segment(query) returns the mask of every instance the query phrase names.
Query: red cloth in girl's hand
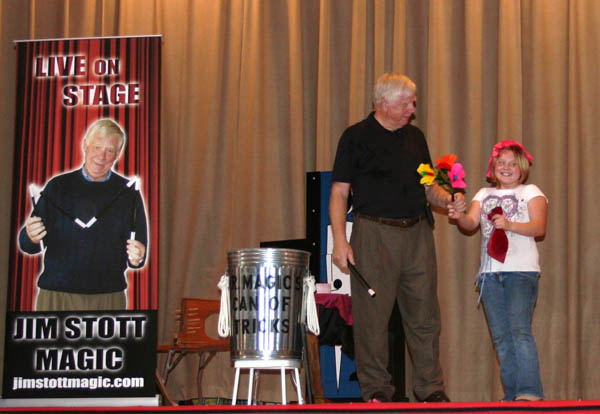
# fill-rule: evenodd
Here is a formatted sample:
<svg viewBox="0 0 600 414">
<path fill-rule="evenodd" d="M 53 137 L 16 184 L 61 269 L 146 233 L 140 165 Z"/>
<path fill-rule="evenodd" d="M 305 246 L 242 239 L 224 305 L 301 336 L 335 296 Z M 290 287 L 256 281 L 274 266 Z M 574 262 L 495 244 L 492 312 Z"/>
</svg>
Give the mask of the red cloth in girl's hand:
<svg viewBox="0 0 600 414">
<path fill-rule="evenodd" d="M 494 229 L 488 242 L 487 249 L 488 255 L 493 258 L 503 263 L 504 263 L 506 255 L 508 248 L 508 239 L 504 230 L 502 229 Z M 498 214 L 502 215 L 503 213 L 501 206 L 496 206 L 488 215 L 488 219 L 491 220 L 493 216 Z"/>
</svg>

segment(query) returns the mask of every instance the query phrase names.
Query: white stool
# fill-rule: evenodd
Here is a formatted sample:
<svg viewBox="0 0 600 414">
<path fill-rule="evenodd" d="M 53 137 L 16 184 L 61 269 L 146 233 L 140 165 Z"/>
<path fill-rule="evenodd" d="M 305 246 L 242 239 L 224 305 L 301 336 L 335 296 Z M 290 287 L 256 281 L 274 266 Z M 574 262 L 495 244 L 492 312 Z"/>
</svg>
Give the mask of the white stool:
<svg viewBox="0 0 600 414">
<path fill-rule="evenodd" d="M 298 359 L 286 359 L 284 360 L 240 360 L 234 361 L 235 375 L 234 386 L 232 400 L 232 405 L 236 405 L 238 390 L 240 371 L 242 369 L 249 369 L 248 399 L 247 404 L 252 405 L 252 400 L 254 381 L 254 370 L 268 369 L 271 370 L 279 369 L 281 373 L 282 404 L 286 405 L 286 392 L 285 369 L 293 369 L 295 373 L 295 383 L 299 404 L 304 404 L 304 400 L 302 394 L 299 371 L 301 361 Z"/>
</svg>

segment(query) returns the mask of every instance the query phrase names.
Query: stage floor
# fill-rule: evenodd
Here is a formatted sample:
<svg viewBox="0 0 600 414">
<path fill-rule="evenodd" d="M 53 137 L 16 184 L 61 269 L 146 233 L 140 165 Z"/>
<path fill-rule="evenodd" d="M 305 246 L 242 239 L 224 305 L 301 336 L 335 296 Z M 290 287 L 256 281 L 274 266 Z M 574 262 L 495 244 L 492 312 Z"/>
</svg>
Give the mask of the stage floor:
<svg viewBox="0 0 600 414">
<path fill-rule="evenodd" d="M 0 413 L 47 413 L 65 413 L 74 414 L 97 413 L 129 413 L 133 414 L 154 413 L 262 413 L 270 414 L 283 413 L 406 413 L 422 414 L 438 413 L 600 413 L 600 400 L 596 401 L 555 401 L 495 403 L 483 403 L 479 402 L 461 403 L 345 403 L 270 405 L 255 405 L 251 406 L 243 405 L 195 405 L 161 406 L 150 407 L 146 406 L 76 407 L 7 407 L 5 403 L 0 409 Z"/>
</svg>

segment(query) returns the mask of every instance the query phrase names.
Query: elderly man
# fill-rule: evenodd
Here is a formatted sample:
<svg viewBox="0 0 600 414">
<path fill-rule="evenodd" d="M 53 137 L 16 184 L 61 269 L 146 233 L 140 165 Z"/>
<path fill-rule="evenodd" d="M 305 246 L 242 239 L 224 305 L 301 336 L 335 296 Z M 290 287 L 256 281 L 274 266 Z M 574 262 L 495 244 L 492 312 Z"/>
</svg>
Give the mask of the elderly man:
<svg viewBox="0 0 600 414">
<path fill-rule="evenodd" d="M 434 402 L 450 401 L 445 393 L 439 356 L 440 315 L 437 294 L 437 268 L 429 204 L 448 209 L 450 217 L 456 218 L 465 208 L 464 196 L 458 194 L 454 202 L 451 195 L 438 186 L 424 187 L 417 172 L 420 163 L 432 163 L 423 132 L 409 123 L 415 112 L 416 86 L 407 76 L 389 73 L 381 76 L 376 82 L 373 93 L 374 111 L 364 120 L 346 129 L 339 141 L 333 172 L 330 202 L 330 216 L 334 241 L 333 262 L 345 273 L 349 272 L 348 262 L 354 264 L 378 294 L 372 298 L 359 283 L 351 283 L 354 323 L 355 361 L 363 400 L 375 402 L 391 401 L 394 390 L 388 370 L 388 321 L 396 300 L 400 309 L 408 347 L 413 364 L 413 383 L 415 396 L 421 401 Z M 348 197 L 352 194 L 354 223 L 350 243 L 346 239 L 345 227 Z"/>
<path fill-rule="evenodd" d="M 137 188 L 137 181 L 127 179 L 112 170 L 122 152 L 125 142 L 125 133 L 113 119 L 99 119 L 88 128 L 82 143 L 84 162 L 82 168 L 56 176 L 48 181 L 19 235 L 19 245 L 22 251 L 29 254 L 43 253 L 43 268 L 38 280 L 39 291 L 36 301 L 36 311 L 88 310 L 121 310 L 127 307 L 126 289 L 127 285 L 125 275 L 127 268 L 138 269 L 144 266 L 146 258 L 147 234 L 147 221 L 143 200 Z"/>
</svg>

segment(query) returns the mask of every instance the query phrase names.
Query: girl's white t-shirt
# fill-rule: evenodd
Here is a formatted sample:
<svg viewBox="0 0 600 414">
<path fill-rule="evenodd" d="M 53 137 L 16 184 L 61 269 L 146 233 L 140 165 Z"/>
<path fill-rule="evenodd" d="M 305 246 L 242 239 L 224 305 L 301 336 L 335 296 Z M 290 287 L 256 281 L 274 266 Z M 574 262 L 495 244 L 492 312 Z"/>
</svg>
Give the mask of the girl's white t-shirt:
<svg viewBox="0 0 600 414">
<path fill-rule="evenodd" d="M 494 229 L 492 222 L 488 219 L 488 215 L 496 206 L 501 206 L 505 217 L 512 222 L 530 222 L 528 202 L 535 197 L 542 196 L 548 202 L 547 198 L 535 184 L 521 185 L 511 189 L 500 189 L 493 187 L 481 188 L 472 199 L 480 203 L 480 223 L 482 246 L 481 266 L 478 273 L 517 271 L 525 271 L 540 272 L 539 257 L 535 239 L 531 237 L 522 235 L 508 231 L 506 233 L 508 240 L 508 249 L 504 263 L 491 258 L 487 253 L 487 244 Z"/>
</svg>

